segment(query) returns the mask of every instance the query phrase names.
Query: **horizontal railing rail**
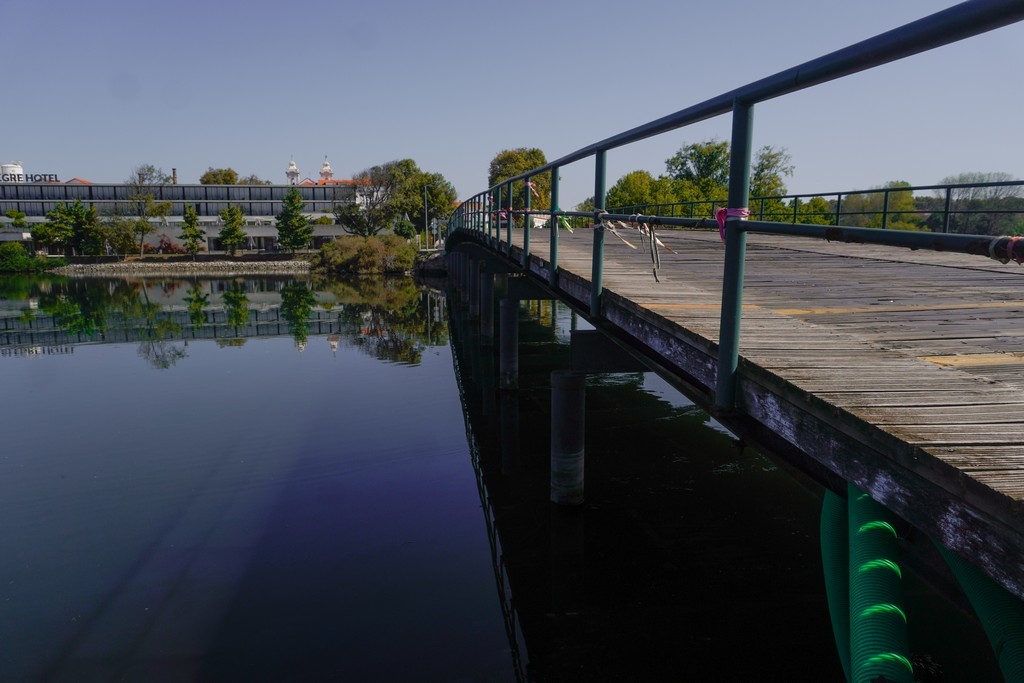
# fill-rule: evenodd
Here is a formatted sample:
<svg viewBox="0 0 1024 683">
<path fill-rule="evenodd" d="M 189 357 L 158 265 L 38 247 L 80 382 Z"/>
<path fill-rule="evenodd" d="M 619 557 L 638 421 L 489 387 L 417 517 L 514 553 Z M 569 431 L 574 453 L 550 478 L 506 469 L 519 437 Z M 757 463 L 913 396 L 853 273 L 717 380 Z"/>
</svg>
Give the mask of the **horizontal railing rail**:
<svg viewBox="0 0 1024 683">
<path fill-rule="evenodd" d="M 1019 0 L 971 0 L 744 86 L 592 144 L 532 170 L 504 180 L 462 203 L 449 222 L 449 232 L 463 229 L 485 234 L 499 250 L 511 255 L 513 219 L 513 183 L 523 195 L 516 212 L 527 226 L 533 213 L 551 215 L 549 270 L 550 285 L 557 286 L 559 221 L 587 216 L 593 223 L 590 314 L 593 319 L 601 318 L 605 220 L 646 220 L 658 224 L 709 228 L 711 220 L 606 212 L 606 157 L 607 151 L 731 112 L 732 118 L 728 196 L 722 209 L 726 240 L 715 399 L 715 406 L 723 411 L 735 409 L 740 326 L 747 232 L 827 238 L 833 240 L 941 250 L 1004 259 L 1020 257 L 1015 238 L 934 233 L 828 225 L 743 220 L 749 213 L 749 182 L 754 105 L 990 31 L 1024 20 L 1024 4 Z M 559 208 L 559 168 L 594 157 L 594 210 L 590 212 L 565 212 Z M 532 178 L 550 173 L 551 195 L 549 211 L 535 212 L 531 209 Z M 522 230 L 521 266 L 528 269 L 530 256 L 530 230 Z M 854 193 L 882 192 L 885 206 L 892 194 L 910 189 L 895 187 Z M 951 197 L 947 190 L 945 211 L 947 231 Z"/>
<path fill-rule="evenodd" d="M 902 229 L 909 229 L 972 234 L 991 234 L 1007 227 L 1016 231 L 1024 230 L 1024 180 L 994 182 L 904 186 L 821 193 L 800 193 L 751 197 L 749 201 L 751 217 L 774 222 L 815 223 L 861 227 L 890 227 L 894 221 L 903 221 Z M 679 216 L 691 218 L 712 217 L 716 208 L 725 205 L 725 197 L 717 199 L 610 206 L 616 213 Z M 913 206 L 893 206 L 889 199 L 894 196 L 911 199 Z M 826 202 L 827 207 L 815 209 L 806 203 L 816 199 Z M 998 220 L 999 216 L 1011 219 L 1012 226 Z M 917 218 L 917 223 L 907 222 L 907 216 Z M 971 221 L 976 217 L 987 217 L 987 221 Z M 862 225 L 863 221 L 878 225 Z M 849 209 L 851 201 L 855 208 Z"/>
</svg>

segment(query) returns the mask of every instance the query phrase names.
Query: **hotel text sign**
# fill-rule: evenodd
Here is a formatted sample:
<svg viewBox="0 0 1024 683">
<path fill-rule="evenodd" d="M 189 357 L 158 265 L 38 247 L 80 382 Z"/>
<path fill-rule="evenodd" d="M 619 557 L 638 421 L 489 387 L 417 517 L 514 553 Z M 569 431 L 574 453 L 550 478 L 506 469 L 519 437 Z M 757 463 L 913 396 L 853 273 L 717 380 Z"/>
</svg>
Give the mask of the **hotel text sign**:
<svg viewBox="0 0 1024 683">
<path fill-rule="evenodd" d="M 49 182 L 59 182 L 57 174 L 35 174 L 13 173 L 4 173 L 0 175 L 0 182 L 5 183 L 26 183 Z"/>
</svg>

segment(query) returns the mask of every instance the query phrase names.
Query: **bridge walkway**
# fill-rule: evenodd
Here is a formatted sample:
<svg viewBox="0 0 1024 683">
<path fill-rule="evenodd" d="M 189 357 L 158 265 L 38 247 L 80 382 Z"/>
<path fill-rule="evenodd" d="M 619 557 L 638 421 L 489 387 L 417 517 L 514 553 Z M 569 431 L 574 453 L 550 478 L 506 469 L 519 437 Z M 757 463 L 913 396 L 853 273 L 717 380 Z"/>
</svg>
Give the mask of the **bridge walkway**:
<svg viewBox="0 0 1024 683">
<path fill-rule="evenodd" d="M 749 234 L 741 334 L 737 419 L 770 431 L 840 476 L 857 484 L 930 535 L 965 554 L 1020 596 L 1024 591 L 1024 268 L 978 257 L 865 245 L 833 244 L 819 240 Z M 724 248 L 715 232 L 665 229 L 657 235 L 673 252 L 662 251 L 656 280 L 649 249 L 636 231 L 617 230 L 635 249 L 610 232 L 605 235 L 603 318 L 599 323 L 711 398 L 715 384 Z M 585 312 L 589 298 L 593 230 L 558 233 L 559 295 Z M 550 230 L 533 228 L 530 235 L 530 271 L 547 281 Z M 523 230 L 513 230 L 512 258 L 520 261 Z M 494 246 L 484 233 L 471 238 Z"/>
</svg>

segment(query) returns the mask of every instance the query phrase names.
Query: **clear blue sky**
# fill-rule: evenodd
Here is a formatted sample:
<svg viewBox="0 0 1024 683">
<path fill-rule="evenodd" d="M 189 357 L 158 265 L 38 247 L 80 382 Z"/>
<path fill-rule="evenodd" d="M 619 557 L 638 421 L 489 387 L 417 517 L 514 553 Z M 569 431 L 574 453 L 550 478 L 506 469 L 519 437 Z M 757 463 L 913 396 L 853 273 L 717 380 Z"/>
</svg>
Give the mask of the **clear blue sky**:
<svg viewBox="0 0 1024 683">
<path fill-rule="evenodd" d="M 524 0 L 516 3 L 391 0 L 282 2 L 278 1 L 0 0 L 0 45 L 6 58 L 0 88 L 0 161 L 21 160 L 27 172 L 120 183 L 142 162 L 178 171 L 179 182 L 196 182 L 206 167 L 229 167 L 279 182 L 292 156 L 303 174 L 315 178 L 325 153 L 339 178 L 388 160 L 411 157 L 425 170 L 444 173 L 464 198 L 484 188 L 488 163 L 500 149 L 540 146 L 551 160 L 629 128 L 955 4 L 940 0 L 862 0 L 844 3 L 807 0 L 686 2 L 649 0 L 568 2 Z M 1022 113 L 1024 109 L 1024 25 L 1019 24 L 756 107 L 755 144 L 787 147 L 797 170 L 787 183 L 791 192 L 822 192 L 875 186 L 898 179 L 924 185 L 964 171 L 999 171 L 1024 176 Z M 685 143 L 729 135 L 729 121 L 724 117 L 609 153 L 609 185 L 631 169 L 663 173 L 665 160 Z M 563 171 L 563 205 L 570 206 L 592 193 L 592 164 L 587 161 Z"/>
</svg>

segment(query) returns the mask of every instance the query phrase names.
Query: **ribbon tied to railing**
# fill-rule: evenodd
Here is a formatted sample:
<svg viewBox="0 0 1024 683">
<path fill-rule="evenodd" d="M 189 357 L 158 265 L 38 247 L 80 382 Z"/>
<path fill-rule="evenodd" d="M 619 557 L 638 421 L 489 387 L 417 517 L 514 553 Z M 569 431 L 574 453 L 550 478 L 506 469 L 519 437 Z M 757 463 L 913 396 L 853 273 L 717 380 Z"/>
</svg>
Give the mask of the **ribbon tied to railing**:
<svg viewBox="0 0 1024 683">
<path fill-rule="evenodd" d="M 539 198 L 539 194 L 537 190 L 534 182 L 530 181 L 526 181 L 525 184 L 529 189 L 533 195 L 535 197 Z"/>
<path fill-rule="evenodd" d="M 748 208 L 731 208 L 719 207 L 716 212 L 715 215 L 719 228 L 720 237 L 723 243 L 725 242 L 725 229 L 727 218 L 734 217 L 744 219 L 749 218 L 750 212 Z"/>
<path fill-rule="evenodd" d="M 620 234 L 616 228 L 623 229 L 636 229 L 639 233 L 642 246 L 647 237 L 653 266 L 653 274 L 656 281 L 660 282 L 658 271 L 660 267 L 660 255 L 658 246 L 671 253 L 676 253 L 669 247 L 656 235 L 654 223 L 643 220 L 641 216 L 635 214 L 626 221 L 612 220 L 602 217 L 602 221 L 594 227 L 600 227 L 608 230 L 628 246 L 636 251 L 637 247 L 631 243 Z M 600 214 L 608 213 L 601 210 Z"/>
</svg>

